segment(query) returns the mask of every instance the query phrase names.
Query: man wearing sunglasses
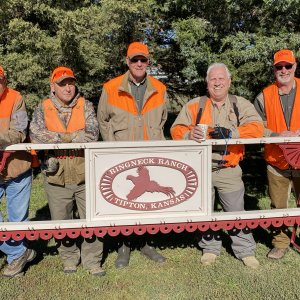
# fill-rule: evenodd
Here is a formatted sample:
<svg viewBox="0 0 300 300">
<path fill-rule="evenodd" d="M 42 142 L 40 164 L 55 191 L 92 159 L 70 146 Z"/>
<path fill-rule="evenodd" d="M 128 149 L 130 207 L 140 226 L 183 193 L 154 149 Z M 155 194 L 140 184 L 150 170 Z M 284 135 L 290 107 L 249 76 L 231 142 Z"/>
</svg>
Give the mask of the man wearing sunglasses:
<svg viewBox="0 0 300 300">
<path fill-rule="evenodd" d="M 134 42 L 129 45 L 127 52 L 126 61 L 129 70 L 124 74 L 111 80 L 104 84 L 98 107 L 97 117 L 103 141 L 130 141 L 153 140 L 164 140 L 163 128 L 167 118 L 167 95 L 165 85 L 153 77 L 148 75 L 146 71 L 149 64 L 149 52 L 148 48 L 145 44 L 138 42 Z M 122 243 L 118 251 L 118 257 L 115 263 L 117 268 L 125 267 L 129 264 L 130 252 L 129 244 Z M 159 263 L 163 263 L 166 259 L 153 248 L 147 244 L 141 248 L 141 253 L 150 259 Z"/>
<path fill-rule="evenodd" d="M 256 98 L 254 104 L 258 112 L 261 116 L 264 122 L 265 127 L 264 134 L 266 137 L 279 136 L 299 136 L 300 122 L 300 80 L 295 77 L 295 73 L 297 65 L 295 55 L 291 50 L 283 49 L 275 53 L 274 58 L 273 69 L 276 80 L 276 82 L 264 89 Z M 265 157 L 267 164 L 267 173 L 269 188 L 269 193 L 271 200 L 271 207 L 277 209 L 287 208 L 292 184 L 295 192 L 296 199 L 298 199 L 300 190 L 300 171 L 293 169 L 285 159 L 281 148 L 275 144 L 267 144 L 265 147 Z M 287 227 L 272 228 L 272 244 L 273 248 L 269 252 L 267 257 L 273 259 L 281 259 L 289 249 L 290 239 L 287 233 Z"/>
</svg>

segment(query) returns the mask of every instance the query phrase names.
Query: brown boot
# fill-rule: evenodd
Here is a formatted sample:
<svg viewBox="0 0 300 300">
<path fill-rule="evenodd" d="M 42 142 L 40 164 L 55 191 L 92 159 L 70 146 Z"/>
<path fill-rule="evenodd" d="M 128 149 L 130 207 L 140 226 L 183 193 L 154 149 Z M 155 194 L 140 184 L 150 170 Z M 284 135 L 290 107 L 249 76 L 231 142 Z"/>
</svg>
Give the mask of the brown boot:
<svg viewBox="0 0 300 300">
<path fill-rule="evenodd" d="M 200 260 L 202 264 L 202 265 L 207 266 L 213 265 L 215 262 L 217 257 L 218 256 L 213 253 L 210 253 L 206 252 L 205 254 L 204 252 Z"/>
<path fill-rule="evenodd" d="M 275 259 L 279 259 L 283 258 L 286 253 L 287 253 L 289 249 L 287 248 L 278 248 L 274 247 L 267 255 L 268 258 Z"/>
<path fill-rule="evenodd" d="M 257 269 L 259 266 L 260 265 L 257 259 L 253 256 L 248 256 L 241 259 L 243 261 L 244 265 L 252 269 Z"/>
<path fill-rule="evenodd" d="M 32 261 L 36 256 L 36 252 L 32 249 L 26 249 L 26 250 L 23 255 L 18 258 L 14 260 L 8 265 L 7 265 L 5 269 L 4 268 L 3 276 L 12 278 L 15 277 L 22 272 L 24 268 L 27 263 Z"/>
<path fill-rule="evenodd" d="M 106 271 L 104 270 L 99 266 L 96 266 L 90 269 L 89 270 L 90 274 L 94 276 L 100 276 L 98 277 L 104 276 L 106 275 Z"/>
</svg>

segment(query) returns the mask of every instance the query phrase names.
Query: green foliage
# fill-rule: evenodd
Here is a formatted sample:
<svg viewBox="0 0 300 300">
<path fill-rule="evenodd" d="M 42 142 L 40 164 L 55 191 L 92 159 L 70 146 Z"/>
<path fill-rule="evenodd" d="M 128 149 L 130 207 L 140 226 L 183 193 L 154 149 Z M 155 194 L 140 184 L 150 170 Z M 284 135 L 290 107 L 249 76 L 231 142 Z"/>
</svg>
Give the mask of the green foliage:
<svg viewBox="0 0 300 300">
<path fill-rule="evenodd" d="M 273 53 L 283 47 L 293 49 L 299 57 L 298 50 L 300 46 L 300 5 L 299 0 L 280 1 L 276 0 L 163 0 L 134 0 L 129 2 L 124 0 L 72 0 L 68 1 L 56 0 L 39 1 L 35 0 L 7 0 L 0 3 L 0 63 L 8 70 L 10 85 L 24 94 L 30 108 L 35 107 L 37 99 L 45 98 L 49 92 L 49 77 L 53 68 L 59 65 L 66 65 L 74 69 L 77 75 L 79 88 L 87 98 L 95 100 L 99 97 L 102 84 L 109 79 L 123 73 L 127 68 L 124 61 L 127 45 L 132 41 L 138 39 L 146 42 L 150 46 L 151 56 L 151 70 L 165 75 L 171 99 L 172 109 L 178 109 L 182 103 L 193 96 L 206 93 L 205 77 L 208 65 L 219 60 L 227 64 L 233 76 L 232 92 L 253 100 L 259 91 L 273 80 L 271 69 Z"/>
<path fill-rule="evenodd" d="M 191 233 L 185 232 L 177 234 L 173 233 L 156 236 L 155 242 L 161 247 L 160 252 L 167 257 L 167 262 L 163 265 L 159 265 L 147 259 L 136 250 L 131 253 L 129 267 L 122 269 L 115 269 L 114 262 L 117 255 L 114 249 L 117 237 L 105 237 L 105 260 L 103 266 L 107 272 L 106 277 L 94 277 L 80 266 L 75 274 L 65 274 L 62 270 L 62 262 L 57 253 L 54 240 L 46 241 L 41 239 L 30 242 L 30 246 L 34 248 L 38 254 L 36 259 L 29 264 L 25 276 L 13 279 L 1 278 L 0 283 L 1 299 L 62 300 L 77 299 L 81 300 L 118 299 L 137 299 L 145 300 L 156 299 L 160 300 L 205 299 L 225 300 L 234 299 L 248 300 L 257 299 L 299 299 L 300 256 L 296 250 L 290 250 L 281 261 L 273 261 L 267 258 L 266 254 L 270 246 L 268 229 L 257 228 L 254 232 L 256 240 L 258 241 L 256 255 L 261 265 L 258 270 L 252 270 L 247 268 L 229 252 L 230 244 L 229 239 L 224 239 L 224 248 L 214 267 L 203 267 L 200 262 L 201 252 L 196 246 L 200 233 Z M 42 178 L 40 174 L 34 181 L 31 197 L 30 210 L 30 220 L 46 220 L 50 218 L 49 211 L 43 188 Z M 271 201 L 267 198 L 256 198 L 253 193 L 251 201 L 258 201 L 261 208 L 269 208 Z M 0 255 L 0 270 L 5 263 L 5 257 Z M 249 159 L 252 164 L 253 159 Z"/>
<path fill-rule="evenodd" d="M 193 85 L 199 83 L 204 83 L 206 75 L 206 69 L 210 63 L 214 62 L 214 55 L 211 51 L 208 41 L 213 38 L 213 34 L 211 26 L 205 19 L 197 18 L 191 18 L 187 19 L 174 21 L 172 25 L 175 32 L 175 36 L 174 40 L 178 43 L 180 51 L 179 59 L 181 59 L 183 63 L 183 67 L 180 71 L 181 77 L 186 78 L 186 83 L 185 87 L 186 91 L 193 89 Z"/>
</svg>

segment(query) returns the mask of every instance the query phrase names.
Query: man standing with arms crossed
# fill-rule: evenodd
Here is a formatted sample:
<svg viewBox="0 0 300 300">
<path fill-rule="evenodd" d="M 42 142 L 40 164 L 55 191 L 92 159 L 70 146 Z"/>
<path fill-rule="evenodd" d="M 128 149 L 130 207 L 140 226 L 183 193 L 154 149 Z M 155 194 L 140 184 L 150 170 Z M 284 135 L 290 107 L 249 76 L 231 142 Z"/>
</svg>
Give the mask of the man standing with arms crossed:
<svg viewBox="0 0 300 300">
<path fill-rule="evenodd" d="M 5 193 L 8 221 L 11 222 L 22 222 L 28 220 L 29 201 L 30 199 L 32 176 L 31 165 L 31 154 L 26 151 L 1 151 L 0 160 L 1 160 L 0 175 L 0 202 Z M 8 87 L 7 86 L 7 79 L 3 67 L 0 65 L 0 143 L 1 147 L 24 142 L 26 137 L 28 122 L 28 118 L 24 101 L 20 93 Z M 0 242 L 0 250 L 7 255 L 7 260 L 8 264 L 4 270 L 3 276 L 10 277 L 14 277 L 22 272 L 26 264 L 34 259 L 36 255 L 35 250 L 28 249 L 25 240 L 18 241 L 8 240 L 10 241 Z M 0 221 L 3 222 L 2 216 L 0 212 Z"/>
<path fill-rule="evenodd" d="M 276 82 L 264 89 L 256 98 L 254 104 L 256 109 L 261 116 L 265 125 L 264 136 L 268 137 L 279 136 L 299 136 L 300 130 L 300 80 L 294 76 L 297 66 L 296 59 L 292 50 L 283 49 L 275 53 L 273 63 L 273 69 Z M 279 146 L 275 144 L 265 144 L 265 157 L 267 164 L 267 172 L 269 189 L 269 193 L 271 200 L 271 207 L 277 209 L 287 208 L 292 184 L 295 194 L 297 200 L 300 192 L 300 170 L 293 169 L 284 158 L 283 152 Z M 290 239 L 287 234 L 288 228 L 284 226 L 280 228 L 274 228 L 272 233 L 273 237 L 272 243 L 273 247 L 266 257 L 273 259 L 281 259 L 289 249 Z"/>
<path fill-rule="evenodd" d="M 102 92 L 99 103 L 97 116 L 103 141 L 130 141 L 153 140 L 164 140 L 163 127 L 167 119 L 167 97 L 166 88 L 162 83 L 151 76 L 147 75 L 146 70 L 149 64 L 149 52 L 148 48 L 145 44 L 138 42 L 134 42 L 129 45 L 127 52 L 126 63 L 129 69 L 126 73 L 105 83 Z M 128 245 L 122 244 L 118 251 L 118 257 L 115 263 L 117 268 L 126 267 L 129 263 L 130 253 L 130 249 Z M 161 255 L 152 247 L 147 244 L 141 249 L 141 253 L 156 262 L 163 263 L 166 259 Z"/>
</svg>

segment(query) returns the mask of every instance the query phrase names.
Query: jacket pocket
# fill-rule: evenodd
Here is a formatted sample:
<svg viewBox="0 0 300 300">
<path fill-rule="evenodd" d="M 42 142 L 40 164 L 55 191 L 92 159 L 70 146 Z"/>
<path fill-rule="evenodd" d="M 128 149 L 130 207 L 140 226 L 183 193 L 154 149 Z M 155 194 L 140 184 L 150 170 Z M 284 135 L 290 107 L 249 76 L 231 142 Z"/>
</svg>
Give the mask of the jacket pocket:
<svg viewBox="0 0 300 300">
<path fill-rule="evenodd" d="M 150 126 L 149 131 L 151 141 L 152 140 L 163 140 L 165 139 L 163 131 L 163 129 L 161 128 L 155 127 L 157 128 L 153 127 Z"/>
<path fill-rule="evenodd" d="M 229 114 L 228 117 L 229 123 L 227 126 L 227 123 L 224 127 L 228 128 L 228 126 L 229 124 L 229 127 L 234 127 L 236 128 L 238 124 L 237 116 L 235 114 L 233 110 L 234 109 L 232 109 Z"/>
<path fill-rule="evenodd" d="M 117 141 L 128 141 L 129 139 L 129 132 L 128 128 L 123 128 L 125 129 L 119 129 L 114 131 L 113 133 L 114 135 L 114 139 Z"/>
<path fill-rule="evenodd" d="M 81 184 L 85 182 L 85 165 L 84 158 L 81 157 L 73 158 L 74 162 L 75 180 L 77 185 Z"/>
</svg>

